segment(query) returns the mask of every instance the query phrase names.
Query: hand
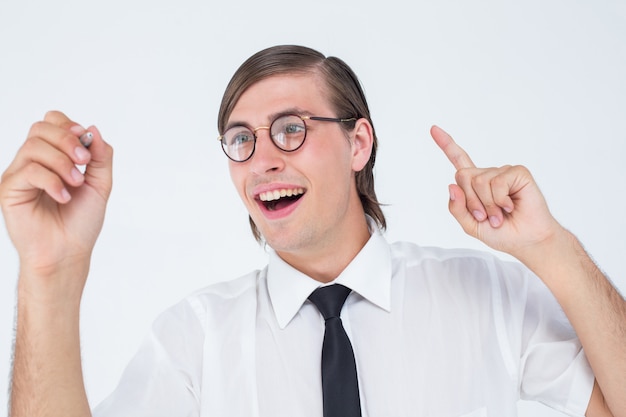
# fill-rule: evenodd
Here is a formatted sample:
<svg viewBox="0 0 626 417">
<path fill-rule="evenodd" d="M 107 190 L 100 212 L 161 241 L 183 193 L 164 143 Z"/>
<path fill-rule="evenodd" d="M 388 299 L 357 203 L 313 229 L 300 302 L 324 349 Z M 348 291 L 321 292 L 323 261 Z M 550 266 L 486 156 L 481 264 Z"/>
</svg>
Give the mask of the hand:
<svg viewBox="0 0 626 417">
<path fill-rule="evenodd" d="M 111 190 L 112 178 L 112 148 L 106 144 L 95 127 L 87 129 L 95 136 L 88 151 L 79 141 L 79 136 L 88 131 L 59 112 L 48 112 L 43 120 L 33 125 L 24 144 L 19 150 L 14 160 L 2 176 L 0 184 L 0 203 L 9 234 L 19 254 L 22 274 L 26 269 L 29 273 L 46 275 L 67 267 L 82 268 L 86 277 L 90 255 L 103 222 L 106 203 Z M 75 166 L 86 165 L 84 176 Z"/>
<path fill-rule="evenodd" d="M 493 248 L 510 254 L 520 259 L 528 254 L 528 250 L 540 250 L 540 244 L 549 240 L 564 230 L 551 215 L 543 196 L 529 171 L 524 166 L 505 166 L 498 168 L 477 168 L 467 153 L 455 143 L 451 136 L 436 125 L 431 128 L 432 137 L 457 170 L 455 178 L 457 183 L 449 186 L 450 197 L 449 210 L 460 224 L 465 232 Z"/>
</svg>

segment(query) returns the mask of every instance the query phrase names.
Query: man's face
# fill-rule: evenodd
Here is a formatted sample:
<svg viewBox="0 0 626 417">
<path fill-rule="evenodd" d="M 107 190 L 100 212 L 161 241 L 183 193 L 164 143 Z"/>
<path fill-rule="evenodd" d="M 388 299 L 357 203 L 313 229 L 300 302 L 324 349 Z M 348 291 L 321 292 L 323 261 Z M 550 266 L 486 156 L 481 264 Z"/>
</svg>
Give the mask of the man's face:
<svg viewBox="0 0 626 417">
<path fill-rule="evenodd" d="M 355 188 L 354 171 L 362 168 L 364 158 L 356 149 L 353 130 L 348 136 L 338 123 L 306 120 L 307 134 L 303 146 L 295 152 L 283 152 L 272 143 L 267 129 L 258 129 L 256 149 L 252 157 L 244 162 L 228 161 L 232 180 L 250 215 L 268 244 L 281 255 L 297 255 L 337 247 L 343 240 L 355 235 L 353 228 L 364 223 L 363 211 Z M 277 115 L 288 113 L 303 115 L 330 117 L 344 117 L 352 115 L 336 115 L 325 95 L 326 87 L 321 78 L 314 74 L 272 76 L 253 85 L 241 96 L 228 120 L 228 125 L 241 124 L 254 129 L 261 126 L 269 126 Z"/>
</svg>

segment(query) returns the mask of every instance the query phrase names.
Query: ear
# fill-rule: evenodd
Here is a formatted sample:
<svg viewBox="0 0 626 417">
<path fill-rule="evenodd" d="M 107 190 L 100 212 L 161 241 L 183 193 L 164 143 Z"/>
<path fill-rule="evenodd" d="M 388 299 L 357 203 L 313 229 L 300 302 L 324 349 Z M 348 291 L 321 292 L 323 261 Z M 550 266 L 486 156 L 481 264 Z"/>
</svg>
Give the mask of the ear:
<svg viewBox="0 0 626 417">
<path fill-rule="evenodd" d="M 372 150 L 374 137 L 373 136 L 373 129 L 371 124 L 365 118 L 357 119 L 353 132 L 352 149 L 352 169 L 355 173 L 361 171 L 369 161 Z"/>
</svg>

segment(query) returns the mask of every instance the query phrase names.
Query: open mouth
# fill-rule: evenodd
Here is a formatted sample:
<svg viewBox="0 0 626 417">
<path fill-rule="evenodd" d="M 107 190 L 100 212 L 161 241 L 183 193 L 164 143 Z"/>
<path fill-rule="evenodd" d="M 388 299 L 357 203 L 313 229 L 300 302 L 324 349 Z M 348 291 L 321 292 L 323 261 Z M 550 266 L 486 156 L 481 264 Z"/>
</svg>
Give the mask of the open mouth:
<svg viewBox="0 0 626 417">
<path fill-rule="evenodd" d="M 264 207 L 269 211 L 274 211 L 284 209 L 301 198 L 305 192 L 303 188 L 295 188 L 293 189 L 281 189 L 260 193 L 258 197 Z"/>
</svg>

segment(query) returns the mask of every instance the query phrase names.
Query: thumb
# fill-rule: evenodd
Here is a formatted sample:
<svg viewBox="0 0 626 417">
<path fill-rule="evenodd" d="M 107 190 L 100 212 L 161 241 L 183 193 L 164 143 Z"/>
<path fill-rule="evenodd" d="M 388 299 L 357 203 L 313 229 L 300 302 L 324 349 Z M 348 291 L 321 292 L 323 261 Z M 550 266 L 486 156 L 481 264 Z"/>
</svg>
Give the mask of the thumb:
<svg viewBox="0 0 626 417">
<path fill-rule="evenodd" d="M 89 150 L 91 158 L 85 169 L 85 183 L 96 188 L 106 200 L 110 193 L 112 186 L 112 168 L 113 148 L 103 139 L 101 134 L 95 126 L 91 126 L 86 130 L 94 135 Z"/>
<path fill-rule="evenodd" d="M 449 203 L 449 211 L 461 226 L 466 233 L 477 238 L 478 222 L 466 207 L 466 197 L 461 187 L 455 184 L 451 184 L 449 187 L 450 198 Z"/>
</svg>

